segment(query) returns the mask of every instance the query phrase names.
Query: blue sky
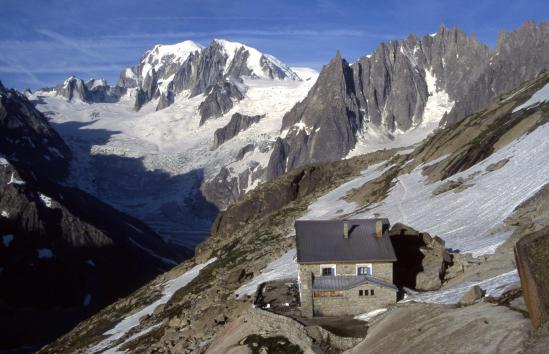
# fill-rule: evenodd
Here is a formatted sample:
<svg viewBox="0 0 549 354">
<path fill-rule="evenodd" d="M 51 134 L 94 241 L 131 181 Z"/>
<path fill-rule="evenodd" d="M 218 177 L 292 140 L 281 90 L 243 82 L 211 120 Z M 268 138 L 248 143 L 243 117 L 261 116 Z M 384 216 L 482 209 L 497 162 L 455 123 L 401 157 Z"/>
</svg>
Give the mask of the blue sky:
<svg viewBox="0 0 549 354">
<path fill-rule="evenodd" d="M 0 0 L 0 79 L 6 86 L 20 89 L 41 87 L 56 84 L 73 74 L 83 78 L 106 78 L 111 84 L 115 82 L 121 69 L 136 63 L 145 51 L 158 43 L 168 44 L 190 39 L 206 45 L 214 38 L 222 38 L 242 42 L 275 56 L 292 66 L 308 66 L 320 69 L 339 49 L 350 62 L 374 50 L 380 42 L 405 37 L 408 33 L 423 34 L 435 32 L 441 24 L 459 27 L 468 33 L 474 32 L 481 41 L 493 47 L 500 29 L 510 31 L 529 19 L 537 22 L 544 20 L 549 12 L 549 0 L 484 1 L 400 0 L 362 1 L 312 0 L 308 1 L 286 0 L 253 1 L 183 0 L 176 1 L 138 0 Z"/>
</svg>

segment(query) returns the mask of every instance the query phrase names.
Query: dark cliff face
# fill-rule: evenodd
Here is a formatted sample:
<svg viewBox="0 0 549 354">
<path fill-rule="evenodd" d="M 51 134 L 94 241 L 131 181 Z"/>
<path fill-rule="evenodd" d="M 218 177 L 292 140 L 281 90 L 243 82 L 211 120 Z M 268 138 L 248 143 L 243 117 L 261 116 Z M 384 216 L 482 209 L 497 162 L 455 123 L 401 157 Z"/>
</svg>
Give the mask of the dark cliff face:
<svg viewBox="0 0 549 354">
<path fill-rule="evenodd" d="M 456 96 L 454 108 L 442 120 L 441 125 L 453 125 L 468 115 L 476 112 L 483 108 L 492 98 L 509 91 L 524 81 L 532 79 L 545 69 L 549 68 L 549 22 L 543 22 L 536 26 L 533 22 L 526 22 L 523 26 L 510 33 L 501 32 L 497 41 L 495 50 L 490 52 L 490 58 L 480 63 L 483 69 L 480 74 L 459 92 Z M 474 68 L 476 64 L 472 63 L 470 68 Z"/>
<path fill-rule="evenodd" d="M 209 119 L 220 117 L 229 111 L 233 106 L 233 100 L 237 101 L 242 100 L 244 96 L 237 86 L 233 83 L 229 81 L 224 81 L 226 82 L 219 83 L 209 87 L 207 93 L 206 99 L 200 104 L 198 108 L 201 117 L 199 125 L 202 125 Z"/>
<path fill-rule="evenodd" d="M 15 160 L 17 164 L 23 166 L 47 173 L 49 179 L 60 180 L 67 176 L 71 153 L 69 148 L 57 133 L 52 129 L 44 115 L 40 112 L 21 94 L 14 90 L 7 90 L 0 84 L 0 139 L 0 153 L 10 160 Z"/>
<path fill-rule="evenodd" d="M 361 121 L 353 83 L 352 72 L 348 64 L 338 53 L 332 61 L 324 67 L 317 81 L 310 91 L 306 99 L 295 106 L 283 117 L 282 130 L 288 130 L 286 136 L 275 144 L 267 172 L 267 178 L 272 178 L 283 172 L 305 164 L 334 159 L 345 155 L 356 142 L 355 134 L 360 127 Z"/>
<path fill-rule="evenodd" d="M 371 126 L 380 128 L 390 134 L 397 130 L 404 132 L 422 123 L 425 107 L 432 90 L 444 90 L 455 106 L 441 119 L 441 126 L 453 124 L 483 107 L 494 97 L 508 91 L 525 80 L 532 79 L 549 65 L 549 23 L 542 23 L 538 25 L 528 22 L 514 32 L 500 35 L 496 49 L 492 50 L 477 41 L 474 35 L 468 36 L 460 30 L 440 27 L 437 33 L 420 38 L 411 34 L 406 40 L 383 43 L 373 53 L 350 65 L 338 54 L 321 72 L 317 82 L 303 101 L 298 103 L 284 117 L 281 131 L 289 130 L 282 140 L 276 143 L 267 169 L 266 178 L 270 179 L 304 164 L 341 159 L 354 147 L 357 135 Z"/>
<path fill-rule="evenodd" d="M 178 261 L 191 256 L 191 251 L 166 245 L 154 232 L 141 222 L 122 213 L 81 191 L 61 184 L 68 172 L 71 151 L 43 117 L 24 96 L 13 90 L 6 90 L 0 85 L 0 196 L 0 302 L 2 306 L 0 313 L 1 349 L 44 344 L 62 334 L 78 322 L 120 297 L 125 296 L 161 272 L 175 265 Z"/>
</svg>

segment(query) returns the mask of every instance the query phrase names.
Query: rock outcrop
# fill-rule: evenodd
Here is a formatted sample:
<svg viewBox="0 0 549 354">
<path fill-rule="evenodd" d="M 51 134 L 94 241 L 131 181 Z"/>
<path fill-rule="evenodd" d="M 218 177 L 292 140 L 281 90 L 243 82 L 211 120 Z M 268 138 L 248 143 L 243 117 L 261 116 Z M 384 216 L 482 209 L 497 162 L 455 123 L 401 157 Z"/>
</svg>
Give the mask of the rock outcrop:
<svg viewBox="0 0 549 354">
<path fill-rule="evenodd" d="M 397 262 L 395 262 L 393 267 L 394 277 L 394 283 L 398 286 L 404 286 L 413 289 L 427 291 L 439 289 L 442 285 L 444 278 L 446 268 L 451 264 L 451 257 L 446 250 L 444 241 L 437 236 L 433 237 L 426 233 L 419 232 L 408 226 L 398 223 L 393 225 L 390 231 L 390 236 L 397 258 Z"/>
<path fill-rule="evenodd" d="M 235 84 L 230 81 L 227 81 L 211 85 L 206 92 L 206 99 L 200 104 L 198 108 L 201 119 L 200 120 L 200 125 L 203 125 L 208 119 L 217 118 L 228 112 L 234 106 L 234 101 L 238 101 L 244 98 L 243 94 Z"/>
<path fill-rule="evenodd" d="M 417 303 L 395 308 L 386 314 L 382 320 L 377 322 L 369 328 L 367 338 L 360 344 L 345 353 L 351 354 L 366 353 L 378 354 L 385 353 L 402 353 L 417 354 L 438 352 L 443 353 L 522 353 L 524 344 L 529 339 L 530 327 L 528 320 L 519 312 L 511 310 L 504 306 L 495 306 L 491 304 L 481 303 L 471 306 L 455 308 L 443 305 Z"/>
<path fill-rule="evenodd" d="M 214 148 L 216 148 L 220 145 L 231 139 L 237 135 L 242 131 L 246 130 L 253 124 L 257 123 L 263 117 L 259 115 L 253 116 L 244 115 L 239 113 L 236 113 L 231 116 L 231 119 L 227 125 L 219 129 L 214 132 Z M 248 150 L 244 150 L 243 154 Z"/>
<path fill-rule="evenodd" d="M 64 81 L 64 83 L 48 90 L 54 91 L 56 95 L 64 97 L 69 101 L 77 99 L 83 102 L 90 103 L 109 102 L 113 102 L 117 101 L 122 91 L 118 90 L 109 86 L 105 80 L 91 79 L 86 82 L 74 76 L 72 76 Z"/>
<path fill-rule="evenodd" d="M 473 286 L 463 294 L 462 298 L 459 300 L 458 304 L 461 306 L 467 306 L 472 305 L 478 301 L 483 297 L 484 293 L 484 292 L 478 285 L 474 285 L 476 286 Z"/>
<path fill-rule="evenodd" d="M 549 299 L 546 295 L 549 291 L 549 269 L 546 264 L 549 264 L 549 227 L 545 227 L 544 229 L 524 237 L 517 242 L 515 249 L 516 262 L 520 277 L 525 301 L 528 308 L 529 316 L 535 329 L 539 328 L 545 324 L 549 323 Z"/>
</svg>

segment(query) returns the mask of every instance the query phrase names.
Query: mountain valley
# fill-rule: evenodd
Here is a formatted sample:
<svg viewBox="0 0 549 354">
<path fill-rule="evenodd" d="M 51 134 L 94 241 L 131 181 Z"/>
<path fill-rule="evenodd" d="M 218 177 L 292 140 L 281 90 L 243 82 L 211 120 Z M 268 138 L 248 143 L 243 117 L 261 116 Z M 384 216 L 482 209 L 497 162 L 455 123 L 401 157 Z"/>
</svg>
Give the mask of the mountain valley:
<svg viewBox="0 0 549 354">
<path fill-rule="evenodd" d="M 57 86 L 22 93 L 0 86 L 0 283 L 3 290 L 0 301 L 0 350 L 47 353 L 252 353 L 283 348 L 290 353 L 484 352 L 535 353 L 546 335 L 533 329 L 513 250 L 517 240 L 549 232 L 549 23 L 528 21 L 512 32 L 501 32 L 494 49 L 456 28 L 441 26 L 435 33 L 382 43 L 371 53 L 350 64 L 339 51 L 321 70 L 291 66 L 248 45 L 216 38 L 206 46 L 189 40 L 170 45 L 155 45 L 133 66 L 123 69 L 115 86 L 102 79 L 81 80 L 73 75 Z M 298 285 L 295 220 L 389 219 L 395 235 L 407 229 L 425 236 L 424 261 L 417 282 L 398 284 L 400 301 L 376 312 L 345 319 L 305 320 L 294 294 Z M 479 297 L 466 303 L 470 288 L 481 287 Z"/>
</svg>

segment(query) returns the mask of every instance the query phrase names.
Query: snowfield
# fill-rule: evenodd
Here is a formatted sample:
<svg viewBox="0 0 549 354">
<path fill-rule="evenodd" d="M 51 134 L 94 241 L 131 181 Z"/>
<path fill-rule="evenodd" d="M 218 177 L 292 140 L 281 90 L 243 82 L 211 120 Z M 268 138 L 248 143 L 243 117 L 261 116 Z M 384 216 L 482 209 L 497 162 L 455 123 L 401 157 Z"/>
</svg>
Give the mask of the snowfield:
<svg viewBox="0 0 549 354">
<path fill-rule="evenodd" d="M 162 295 L 159 299 L 143 308 L 137 312 L 125 318 L 121 321 L 113 328 L 103 334 L 108 337 L 86 351 L 91 354 L 99 352 L 106 353 L 119 353 L 118 348 L 132 339 L 140 336 L 153 329 L 155 326 L 150 327 L 131 337 L 124 342 L 119 344 L 114 347 L 110 348 L 114 343 L 125 335 L 133 328 L 139 325 L 141 318 L 153 313 L 154 309 L 160 305 L 168 302 L 175 292 L 188 284 L 199 275 L 200 271 L 207 266 L 217 260 L 217 258 L 213 258 L 192 268 L 176 278 L 170 280 L 162 285 Z"/>
<path fill-rule="evenodd" d="M 134 112 L 132 92 L 115 103 L 96 103 L 90 104 L 76 100 L 69 102 L 53 93 L 39 91 L 28 98 L 37 102 L 37 108 L 46 114 L 56 129 L 70 146 L 74 153 L 69 183 L 82 189 L 121 210 L 144 221 L 165 239 L 192 248 L 209 235 L 209 228 L 215 214 L 207 215 L 200 210 L 209 210 L 213 207 L 201 196 L 199 189 L 204 182 L 215 177 L 224 166 L 233 177 L 255 165 L 255 169 L 265 167 L 268 163 L 273 143 L 280 134 L 283 115 L 298 101 L 304 98 L 319 74 L 315 70 L 296 67 L 295 72 L 302 80 L 278 80 L 245 78 L 244 83 L 247 88 L 244 100 L 235 103 L 233 109 L 220 118 L 208 120 L 201 127 L 198 106 L 206 97 L 202 95 L 189 98 L 189 92 L 185 92 L 177 96 L 174 104 L 160 111 L 154 111 L 158 102 L 152 101 L 141 108 L 139 112 Z M 265 115 L 260 121 L 213 151 L 214 132 L 228 123 L 232 115 L 236 112 L 247 115 Z M 235 160 L 238 153 L 246 144 L 254 144 L 255 149 L 245 155 L 241 161 Z M 253 189 L 260 181 L 249 178 L 246 191 Z"/>
</svg>

